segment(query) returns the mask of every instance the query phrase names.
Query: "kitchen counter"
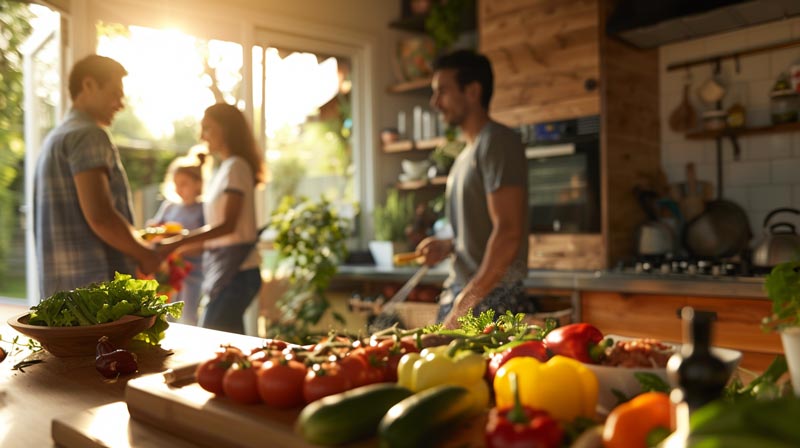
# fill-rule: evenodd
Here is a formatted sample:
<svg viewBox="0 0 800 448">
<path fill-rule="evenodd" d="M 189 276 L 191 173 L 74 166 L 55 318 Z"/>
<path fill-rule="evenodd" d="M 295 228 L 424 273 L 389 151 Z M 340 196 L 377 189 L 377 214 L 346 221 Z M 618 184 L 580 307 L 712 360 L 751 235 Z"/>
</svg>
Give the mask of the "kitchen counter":
<svg viewBox="0 0 800 448">
<path fill-rule="evenodd" d="M 40 359 L 45 362 L 25 368 L 24 372 L 11 369 L 14 364 L 26 358 L 29 352 L 25 349 L 17 355 L 10 354 L 0 365 L 0 444 L 3 448 L 55 446 L 51 435 L 51 426 L 54 419 L 70 419 L 80 426 L 91 429 L 101 446 L 126 447 L 133 446 L 145 448 L 169 446 L 180 448 L 194 446 L 185 441 L 143 424 L 129 419 L 124 400 L 125 387 L 129 379 L 199 362 L 209 358 L 219 344 L 230 343 L 242 347 L 256 347 L 261 345 L 262 339 L 178 324 L 170 324 L 160 348 L 143 345 L 129 347 L 138 357 L 139 373 L 116 380 L 105 380 L 95 369 L 93 357 L 57 358 L 44 351 L 31 355 L 31 359 Z M 19 334 L 5 323 L 8 318 L 27 311 L 27 306 L 0 304 L 0 333 L 5 341 Z M 104 412 L 96 412 L 98 406 L 106 406 Z M 70 446 L 96 446 L 79 443 Z M 11 344 L 3 343 L 4 349 L 9 349 Z"/>
<path fill-rule="evenodd" d="M 643 294 L 661 294 L 735 298 L 767 298 L 763 287 L 764 277 L 716 277 L 704 275 L 646 274 L 615 271 L 572 271 L 530 270 L 524 284 L 528 288 L 557 289 L 583 291 L 604 291 Z M 364 265 L 344 265 L 340 266 L 335 280 L 362 282 L 406 282 L 418 268 L 414 267 L 381 268 Z M 447 276 L 447 268 L 437 266 L 429 271 L 420 283 L 440 286 Z"/>
</svg>

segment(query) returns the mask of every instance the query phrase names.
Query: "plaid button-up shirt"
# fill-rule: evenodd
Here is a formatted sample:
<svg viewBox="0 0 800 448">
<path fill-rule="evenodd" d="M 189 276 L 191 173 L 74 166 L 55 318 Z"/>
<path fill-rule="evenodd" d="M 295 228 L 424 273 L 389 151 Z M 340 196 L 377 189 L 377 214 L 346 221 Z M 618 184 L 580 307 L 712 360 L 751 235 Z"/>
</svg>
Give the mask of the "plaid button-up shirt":
<svg viewBox="0 0 800 448">
<path fill-rule="evenodd" d="M 70 290 L 94 282 L 112 280 L 115 271 L 134 274 L 136 264 L 133 260 L 102 241 L 91 229 L 80 208 L 74 176 L 83 171 L 100 167 L 104 167 L 108 175 L 114 208 L 132 223 L 130 190 L 126 173 L 121 163 L 117 148 L 113 145 L 107 132 L 86 114 L 72 109 L 63 122 L 49 133 L 36 166 L 34 201 L 34 225 L 40 292 L 42 299 L 60 290 Z"/>
</svg>

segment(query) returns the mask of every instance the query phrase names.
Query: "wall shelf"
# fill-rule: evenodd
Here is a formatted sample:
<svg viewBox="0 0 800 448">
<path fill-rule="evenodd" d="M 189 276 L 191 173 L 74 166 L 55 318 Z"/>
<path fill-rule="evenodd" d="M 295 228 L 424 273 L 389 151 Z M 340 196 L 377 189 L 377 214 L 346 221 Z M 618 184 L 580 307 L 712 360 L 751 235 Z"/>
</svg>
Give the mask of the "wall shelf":
<svg viewBox="0 0 800 448">
<path fill-rule="evenodd" d="M 744 128 L 728 128 L 716 131 L 706 131 L 706 130 L 688 133 L 686 134 L 686 138 L 690 140 L 714 140 L 714 139 L 734 136 L 739 137 L 751 135 L 762 135 L 782 133 L 795 132 L 800 131 L 800 122 L 788 123 L 768 126 Z"/>
<path fill-rule="evenodd" d="M 406 81 L 391 85 L 386 89 L 390 93 L 404 93 L 418 91 L 422 91 L 426 89 L 430 90 L 431 85 L 432 77 L 426 77 L 422 78 Z"/>
<path fill-rule="evenodd" d="M 399 190 L 407 191 L 418 190 L 429 187 L 438 187 L 446 185 L 447 181 L 447 176 L 439 176 L 429 179 L 423 179 L 405 182 L 398 182 L 395 187 Z"/>
<path fill-rule="evenodd" d="M 426 151 L 432 150 L 441 145 L 445 144 L 447 141 L 445 137 L 435 137 L 437 138 L 416 141 L 408 140 L 403 140 L 391 143 L 383 146 L 383 151 L 387 153 L 391 153 L 406 152 L 415 150 Z"/>
</svg>

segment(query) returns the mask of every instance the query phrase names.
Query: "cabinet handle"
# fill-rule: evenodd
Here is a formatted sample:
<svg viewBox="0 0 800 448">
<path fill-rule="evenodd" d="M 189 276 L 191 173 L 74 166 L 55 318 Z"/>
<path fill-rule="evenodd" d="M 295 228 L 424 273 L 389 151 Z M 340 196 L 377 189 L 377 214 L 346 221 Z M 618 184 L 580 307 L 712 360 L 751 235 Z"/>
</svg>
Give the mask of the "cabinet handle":
<svg viewBox="0 0 800 448">
<path fill-rule="evenodd" d="M 598 86 L 598 81 L 594 78 L 589 78 L 584 81 L 584 89 L 588 92 L 590 92 L 596 90 Z"/>
</svg>

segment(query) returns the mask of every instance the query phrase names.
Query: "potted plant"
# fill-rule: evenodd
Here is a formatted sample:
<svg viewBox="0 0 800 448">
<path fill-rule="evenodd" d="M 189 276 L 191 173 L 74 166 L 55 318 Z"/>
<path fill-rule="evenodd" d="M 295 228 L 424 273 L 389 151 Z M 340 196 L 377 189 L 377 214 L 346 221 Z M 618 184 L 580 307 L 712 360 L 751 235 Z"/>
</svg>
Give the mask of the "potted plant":
<svg viewBox="0 0 800 448">
<path fill-rule="evenodd" d="M 474 20 L 475 10 L 475 0 L 440 0 L 432 5 L 425 21 L 425 31 L 434 41 L 437 50 L 441 52 L 451 47 L 458 39 L 468 20 Z"/>
<path fill-rule="evenodd" d="M 275 232 L 274 246 L 280 260 L 278 270 L 284 273 L 277 276 L 288 278 L 288 287 L 276 303 L 281 315 L 272 322 L 267 330 L 267 337 L 277 336 L 304 344 L 312 326 L 318 323 L 330 305 L 325 292 L 340 263 L 346 257 L 346 242 L 350 228 L 350 220 L 339 215 L 333 205 L 324 198 L 318 201 L 288 196 L 283 199 L 271 217 L 270 226 Z M 341 315 L 334 313 L 333 317 L 341 323 L 345 322 Z"/>
<path fill-rule="evenodd" d="M 395 252 L 400 252 L 408 249 L 406 242 L 406 229 L 413 219 L 414 213 L 414 199 L 412 194 L 401 195 L 396 189 L 389 189 L 386 202 L 383 206 L 376 206 L 373 215 L 374 219 L 375 239 L 369 243 L 369 248 L 377 266 L 384 267 L 393 267 L 392 259 Z"/>
<path fill-rule="evenodd" d="M 765 282 L 765 287 L 768 297 L 772 302 L 772 314 L 764 319 L 763 325 L 765 329 L 779 332 L 790 373 L 793 389 L 796 396 L 800 397 L 800 261 L 792 261 L 779 264 L 772 269 Z"/>
</svg>

